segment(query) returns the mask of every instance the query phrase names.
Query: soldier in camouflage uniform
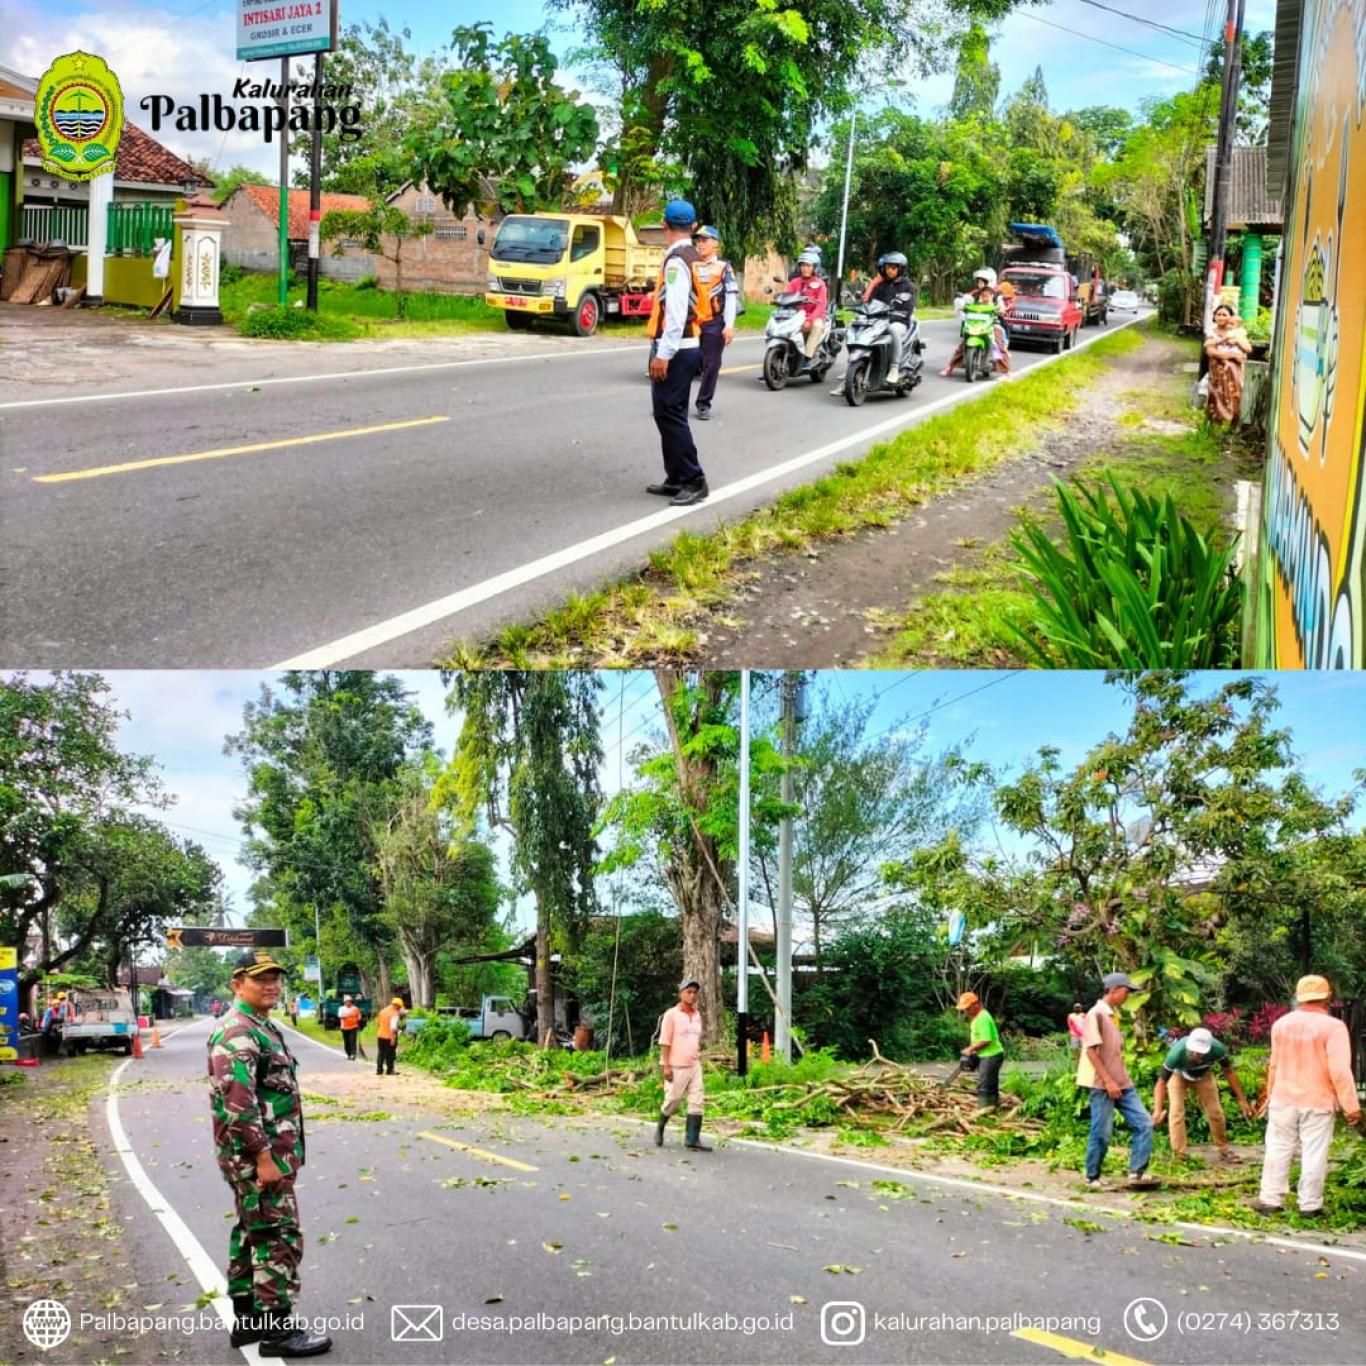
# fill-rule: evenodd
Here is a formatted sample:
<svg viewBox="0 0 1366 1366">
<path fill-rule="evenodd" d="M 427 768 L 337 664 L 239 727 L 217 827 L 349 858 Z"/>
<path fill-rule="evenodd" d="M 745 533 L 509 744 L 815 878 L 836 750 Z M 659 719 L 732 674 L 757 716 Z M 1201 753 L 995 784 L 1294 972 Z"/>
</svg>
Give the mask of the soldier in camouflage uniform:
<svg viewBox="0 0 1366 1366">
<path fill-rule="evenodd" d="M 233 1193 L 237 1217 L 229 1242 L 228 1288 L 234 1304 L 233 1348 L 257 1341 L 261 1356 L 298 1357 L 328 1352 L 332 1344 L 329 1336 L 312 1333 L 288 1315 L 298 1296 L 302 1244 L 294 1186 L 305 1152 L 301 1099 L 296 1074 L 297 1063 L 268 1013 L 280 998 L 283 969 L 266 952 L 254 952 L 236 959 L 232 980 L 235 1002 L 215 1025 L 207 1044 L 214 1136 L 219 1166 Z"/>
</svg>

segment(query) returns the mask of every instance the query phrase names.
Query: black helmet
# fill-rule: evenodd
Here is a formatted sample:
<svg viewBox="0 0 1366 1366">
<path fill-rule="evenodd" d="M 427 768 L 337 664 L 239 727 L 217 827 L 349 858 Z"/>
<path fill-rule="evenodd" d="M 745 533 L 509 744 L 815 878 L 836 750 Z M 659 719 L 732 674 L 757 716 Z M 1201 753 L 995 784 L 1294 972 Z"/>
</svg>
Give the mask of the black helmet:
<svg viewBox="0 0 1366 1366">
<path fill-rule="evenodd" d="M 877 267 L 880 272 L 887 265 L 895 265 L 905 272 L 908 267 L 908 259 L 902 252 L 892 252 L 882 255 L 877 262 Z"/>
</svg>

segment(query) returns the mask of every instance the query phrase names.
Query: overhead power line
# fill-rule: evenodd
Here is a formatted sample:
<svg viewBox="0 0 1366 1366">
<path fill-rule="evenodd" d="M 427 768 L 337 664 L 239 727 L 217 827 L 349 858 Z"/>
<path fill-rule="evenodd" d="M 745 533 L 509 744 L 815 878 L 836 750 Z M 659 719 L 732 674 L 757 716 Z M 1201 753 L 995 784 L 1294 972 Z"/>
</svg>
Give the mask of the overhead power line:
<svg viewBox="0 0 1366 1366">
<path fill-rule="evenodd" d="M 1188 74 L 1199 74 L 1196 68 L 1177 64 L 1140 51 L 1109 42 L 1082 31 L 1070 28 L 1025 11 L 1016 11 L 1021 16 L 1054 29 L 1080 37 L 1097 44 Z"/>
<path fill-rule="evenodd" d="M 1202 36 L 1148 19 L 1142 17 L 1136 14 L 1101 3 L 1101 0 L 1081 0 L 1081 2 L 1094 8 L 1127 18 L 1146 27 L 1191 41 L 1198 46 L 1203 46 L 1206 40 Z"/>
</svg>

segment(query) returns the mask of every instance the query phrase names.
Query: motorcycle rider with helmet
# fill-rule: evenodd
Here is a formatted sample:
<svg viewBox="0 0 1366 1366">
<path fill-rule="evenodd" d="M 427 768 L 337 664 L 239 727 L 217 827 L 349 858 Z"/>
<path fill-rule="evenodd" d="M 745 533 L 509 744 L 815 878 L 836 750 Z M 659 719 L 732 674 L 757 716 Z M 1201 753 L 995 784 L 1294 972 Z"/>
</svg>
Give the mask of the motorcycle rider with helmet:
<svg viewBox="0 0 1366 1366">
<path fill-rule="evenodd" d="M 995 304 L 999 312 L 994 330 L 993 365 L 999 373 L 1010 374 L 1010 365 L 1008 343 L 1006 331 L 1000 319 L 1009 309 L 1011 303 L 997 286 L 996 271 L 988 266 L 975 271 L 973 289 L 961 299 L 961 303 Z M 941 377 L 950 378 L 957 366 L 963 363 L 965 356 L 965 345 L 961 338 L 947 367 L 939 372 Z"/>
<path fill-rule="evenodd" d="M 863 302 L 879 300 L 888 304 L 893 345 L 890 366 L 887 382 L 895 385 L 898 381 L 903 342 L 914 313 L 917 293 L 915 286 L 907 277 L 908 260 L 903 253 L 898 251 L 883 254 L 877 261 L 877 274 L 870 281 L 863 295 Z"/>
<path fill-rule="evenodd" d="M 821 255 L 818 249 L 806 248 L 797 257 L 797 274 L 787 283 L 787 292 L 800 294 L 802 298 L 801 306 L 807 315 L 802 324 L 803 339 L 802 352 L 805 358 L 801 368 L 803 373 L 808 371 L 827 328 L 828 292 L 826 283 L 819 273 Z"/>
</svg>

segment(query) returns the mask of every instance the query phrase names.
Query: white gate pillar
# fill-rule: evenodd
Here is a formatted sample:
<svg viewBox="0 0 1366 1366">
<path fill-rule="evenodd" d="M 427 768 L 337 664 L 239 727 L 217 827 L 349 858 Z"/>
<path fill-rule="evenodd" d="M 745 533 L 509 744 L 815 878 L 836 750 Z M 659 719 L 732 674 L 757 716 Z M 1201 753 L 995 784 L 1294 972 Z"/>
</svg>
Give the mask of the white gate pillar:
<svg viewBox="0 0 1366 1366">
<path fill-rule="evenodd" d="M 224 321 L 219 304 L 219 285 L 222 237 L 226 219 L 212 211 L 193 206 L 173 219 L 180 241 L 178 286 L 180 295 L 179 306 L 173 315 L 174 321 L 189 325 L 221 325 Z"/>
</svg>

